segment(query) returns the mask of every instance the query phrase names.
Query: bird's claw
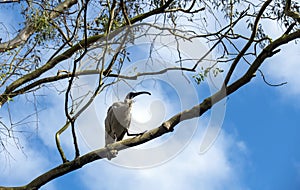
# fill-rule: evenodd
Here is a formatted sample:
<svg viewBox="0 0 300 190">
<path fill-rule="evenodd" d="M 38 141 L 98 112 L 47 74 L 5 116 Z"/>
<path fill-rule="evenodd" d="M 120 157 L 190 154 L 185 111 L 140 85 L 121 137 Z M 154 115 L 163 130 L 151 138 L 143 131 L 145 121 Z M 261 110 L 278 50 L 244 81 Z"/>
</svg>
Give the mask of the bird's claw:
<svg viewBox="0 0 300 190">
<path fill-rule="evenodd" d="M 109 150 L 108 154 L 107 155 L 107 159 L 110 160 L 113 158 L 115 158 L 117 156 L 118 152 L 117 150 Z"/>
<path fill-rule="evenodd" d="M 138 135 L 142 135 L 148 131 L 146 129 L 145 131 L 138 134 Z"/>
</svg>

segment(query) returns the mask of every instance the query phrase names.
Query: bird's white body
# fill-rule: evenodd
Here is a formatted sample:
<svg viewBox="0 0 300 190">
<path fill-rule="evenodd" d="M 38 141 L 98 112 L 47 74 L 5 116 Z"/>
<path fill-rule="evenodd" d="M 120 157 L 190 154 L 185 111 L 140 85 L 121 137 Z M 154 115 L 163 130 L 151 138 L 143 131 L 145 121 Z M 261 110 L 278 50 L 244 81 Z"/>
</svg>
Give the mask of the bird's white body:
<svg viewBox="0 0 300 190">
<path fill-rule="evenodd" d="M 135 136 L 143 134 L 144 133 L 130 134 L 128 131 L 131 121 L 131 109 L 133 101 L 132 98 L 135 98 L 134 97 L 142 94 L 146 94 L 151 95 L 151 93 L 144 91 L 140 91 L 142 92 L 132 92 L 128 93 L 123 102 L 116 102 L 112 104 L 109 108 L 107 112 L 107 116 L 105 120 L 105 146 L 114 142 L 122 140 L 126 133 L 129 136 Z M 107 157 L 110 159 L 111 156 Z"/>
<path fill-rule="evenodd" d="M 131 114 L 132 100 L 126 100 L 123 102 L 117 102 L 112 104 L 108 110 L 106 119 L 105 120 L 105 132 L 106 130 L 105 139 L 105 143 L 106 145 L 112 143 L 116 141 L 122 140 L 126 132 L 129 128 L 131 120 Z"/>
</svg>

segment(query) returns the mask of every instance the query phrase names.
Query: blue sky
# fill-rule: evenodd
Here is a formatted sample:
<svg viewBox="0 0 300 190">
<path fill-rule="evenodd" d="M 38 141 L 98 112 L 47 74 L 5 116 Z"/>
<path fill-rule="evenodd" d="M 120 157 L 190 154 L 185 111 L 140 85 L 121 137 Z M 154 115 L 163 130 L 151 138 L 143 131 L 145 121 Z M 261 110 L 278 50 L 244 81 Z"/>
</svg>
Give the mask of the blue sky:
<svg viewBox="0 0 300 190">
<path fill-rule="evenodd" d="M 220 134 L 210 149 L 203 154 L 199 154 L 199 148 L 209 120 L 210 112 L 206 113 L 199 121 L 188 121 L 183 123 L 180 127 L 191 126 L 194 122 L 198 122 L 198 127 L 188 144 L 169 160 L 151 167 L 136 169 L 132 167 L 125 167 L 110 163 L 106 160 L 97 161 L 85 166 L 79 170 L 56 179 L 40 189 L 125 189 L 203 189 L 207 190 L 244 189 L 278 190 L 283 189 L 296 190 L 300 189 L 300 152 L 297 146 L 300 142 L 300 100 L 299 77 L 300 68 L 299 63 L 300 57 L 299 53 L 300 45 L 292 43 L 283 48 L 281 53 L 267 61 L 262 68 L 268 80 L 275 83 L 288 82 L 285 86 L 277 87 L 268 87 L 262 80 L 259 74 L 248 84 L 230 96 L 226 101 L 226 108 L 225 117 Z M 28 182 L 38 175 L 58 165 L 61 161 L 55 147 L 54 134 L 64 123 L 64 115 L 62 102 L 63 96 L 56 96 L 54 92 L 48 92 L 51 99 L 43 99 L 43 105 L 48 109 L 39 114 L 41 122 L 38 133 L 19 135 L 25 154 L 11 144 L 6 145 L 15 159 L 8 158 L 1 152 L 0 157 L 1 164 L 0 169 L 0 185 L 22 185 Z M 165 86 L 161 85 L 154 90 L 153 95 L 146 100 L 151 103 L 162 99 L 166 114 L 167 119 L 178 105 L 174 106 L 170 96 L 162 91 Z M 87 152 L 103 144 L 103 137 L 96 138 L 102 132 L 98 127 L 94 132 L 96 136 L 88 140 L 82 130 L 79 141 L 82 153 Z M 85 118 L 81 122 L 94 128 L 95 124 L 103 123 L 105 112 L 101 112 L 97 106 L 102 102 L 100 97 L 96 104 L 87 112 Z M 11 102 L 11 109 L 17 118 L 22 118 L 23 110 L 26 105 L 25 97 L 21 97 L 14 102 L 22 101 L 21 105 Z M 69 133 L 62 134 L 62 142 L 68 157 L 73 158 L 73 149 Z M 138 98 L 136 102 L 137 107 L 143 107 L 151 111 L 150 105 L 140 104 L 142 99 Z M 194 89 L 201 94 L 202 87 L 193 86 L 193 88 L 188 88 L 185 93 L 194 93 L 188 89 Z M 128 159 L 126 151 L 118 153 L 121 159 Z M 114 99 L 110 98 L 104 105 L 105 110 Z M 182 100 L 187 102 L 182 107 L 195 103 L 187 100 Z M 159 144 L 163 140 L 157 139 L 153 146 Z M 34 132 L 36 126 L 29 126 Z M 0 111 L 1 117 L 3 117 L 3 111 Z M 0 11 L 0 18 L 4 17 Z M 174 86 L 180 91 L 179 87 Z M 84 129 L 88 131 L 92 129 Z"/>
<path fill-rule="evenodd" d="M 299 107 L 295 107 L 294 104 L 283 97 L 276 89 L 262 85 L 251 84 L 230 97 L 228 103 L 224 125 L 225 130 L 231 133 L 235 131 L 238 133 L 238 138 L 243 140 L 246 144 L 249 152 L 249 162 L 245 172 L 247 176 L 245 182 L 253 189 L 299 189 L 300 185 L 299 177 L 299 165 L 300 153 L 297 147 L 299 140 L 298 134 L 299 132 Z"/>
</svg>

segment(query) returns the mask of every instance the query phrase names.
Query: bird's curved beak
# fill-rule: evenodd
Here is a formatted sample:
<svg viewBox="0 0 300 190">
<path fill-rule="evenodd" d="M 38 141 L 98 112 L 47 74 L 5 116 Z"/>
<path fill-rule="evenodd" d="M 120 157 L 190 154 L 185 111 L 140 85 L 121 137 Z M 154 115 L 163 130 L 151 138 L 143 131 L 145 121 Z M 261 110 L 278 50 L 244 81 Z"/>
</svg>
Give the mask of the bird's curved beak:
<svg viewBox="0 0 300 190">
<path fill-rule="evenodd" d="M 142 94 L 146 94 L 151 95 L 151 93 L 146 91 L 141 91 L 139 92 L 130 92 L 127 96 L 128 99 L 131 99 L 137 96 Z"/>
</svg>

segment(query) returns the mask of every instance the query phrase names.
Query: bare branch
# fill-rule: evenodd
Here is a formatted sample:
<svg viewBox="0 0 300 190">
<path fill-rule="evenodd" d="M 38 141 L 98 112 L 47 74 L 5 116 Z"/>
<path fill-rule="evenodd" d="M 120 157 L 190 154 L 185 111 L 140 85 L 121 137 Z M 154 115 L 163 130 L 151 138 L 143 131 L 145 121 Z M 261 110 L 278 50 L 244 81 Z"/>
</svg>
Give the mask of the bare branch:
<svg viewBox="0 0 300 190">
<path fill-rule="evenodd" d="M 107 77 L 117 78 L 131 80 L 137 80 L 139 76 L 140 77 L 143 76 L 158 75 L 163 74 L 169 71 L 178 71 L 180 70 L 194 72 L 196 71 L 192 68 L 177 67 L 173 67 L 171 68 L 166 68 L 159 71 L 147 72 L 138 73 L 135 75 L 130 76 L 117 74 L 113 73 L 109 73 L 108 70 L 103 72 L 103 75 Z M 10 96 L 12 98 L 18 95 L 26 93 L 29 90 L 39 86 L 45 84 L 57 81 L 71 77 L 71 72 L 64 71 L 62 71 L 68 73 L 66 74 L 59 74 L 55 76 L 43 78 L 36 81 L 18 90 L 11 93 Z M 98 70 L 86 70 L 82 71 L 78 71 L 75 73 L 75 77 L 89 75 L 98 75 L 102 72 Z"/>
<path fill-rule="evenodd" d="M 132 24 L 142 20 L 151 16 L 162 13 L 165 11 L 174 0 L 169 0 L 166 2 L 160 7 L 151 11 L 145 13 L 137 16 L 131 19 L 130 22 Z"/>
<path fill-rule="evenodd" d="M 195 6 L 196 0 L 193 0 L 193 1 L 188 9 L 177 8 L 173 9 L 169 9 L 164 12 L 176 12 L 178 11 L 191 14 L 197 13 L 206 9 L 204 7 L 202 8 L 197 9 L 192 11 L 193 7 Z"/>
<path fill-rule="evenodd" d="M 120 6 L 122 10 L 122 13 L 124 17 L 126 23 L 129 27 L 131 24 L 131 23 L 128 17 L 128 16 L 125 5 L 124 0 L 120 0 Z"/>
<path fill-rule="evenodd" d="M 236 58 L 232 64 L 228 72 L 224 81 L 224 84 L 227 85 L 236 67 L 240 60 L 246 52 L 253 42 L 254 39 L 256 35 L 257 29 L 260 19 L 267 7 L 272 1 L 273 0 L 267 0 L 262 6 L 257 16 L 256 17 L 254 24 L 252 33 L 250 38 L 246 45 L 245 45 Z"/>
<path fill-rule="evenodd" d="M 267 81 L 265 76 L 263 72 L 259 69 L 258 70 L 259 74 L 260 73 L 263 80 L 268 86 L 275 87 L 282 86 L 286 84 L 287 84 L 287 82 L 283 82 L 278 84 L 273 84 Z"/>
<path fill-rule="evenodd" d="M 68 109 L 69 101 L 69 96 L 73 83 L 75 75 L 74 75 L 77 69 L 77 63 L 84 57 L 87 52 L 87 45 L 88 47 L 87 40 L 87 21 L 86 23 L 87 15 L 87 10 L 88 0 L 84 3 L 84 4 L 82 9 L 84 14 L 84 43 L 83 45 L 84 51 L 74 62 L 73 66 L 73 70 L 65 95 L 65 114 L 68 120 L 71 124 L 72 134 L 74 147 L 75 149 L 75 158 L 78 157 L 79 157 L 80 153 L 79 154 L 79 149 L 77 141 L 77 139 L 75 131 L 75 119 L 71 117 L 71 116 Z M 63 160 L 64 162 L 67 160 Z M 63 155 L 62 158 L 64 158 Z"/>
</svg>

